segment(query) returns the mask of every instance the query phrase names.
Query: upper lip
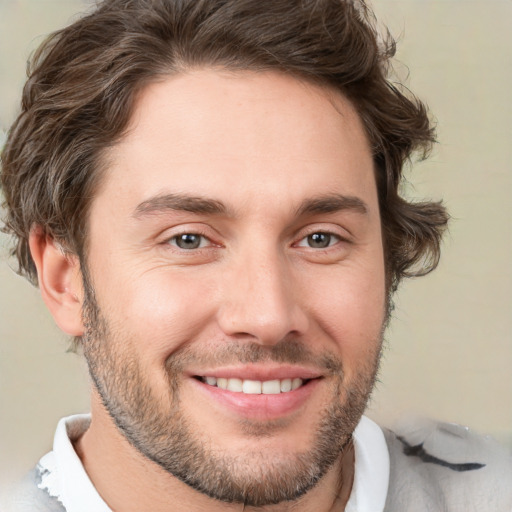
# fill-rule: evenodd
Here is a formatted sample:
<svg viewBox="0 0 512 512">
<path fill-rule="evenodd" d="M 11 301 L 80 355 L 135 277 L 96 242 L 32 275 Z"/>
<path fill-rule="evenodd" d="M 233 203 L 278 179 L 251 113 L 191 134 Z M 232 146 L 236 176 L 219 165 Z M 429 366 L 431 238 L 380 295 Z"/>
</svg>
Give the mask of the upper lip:
<svg viewBox="0 0 512 512">
<path fill-rule="evenodd" d="M 299 378 L 306 380 L 318 378 L 324 375 L 317 370 L 301 366 L 293 365 L 263 365 L 251 364 L 253 365 L 233 366 L 228 366 L 202 369 L 196 372 L 186 372 L 192 377 L 200 377 L 237 378 L 243 380 L 251 380 L 262 381 L 279 380 Z"/>
</svg>

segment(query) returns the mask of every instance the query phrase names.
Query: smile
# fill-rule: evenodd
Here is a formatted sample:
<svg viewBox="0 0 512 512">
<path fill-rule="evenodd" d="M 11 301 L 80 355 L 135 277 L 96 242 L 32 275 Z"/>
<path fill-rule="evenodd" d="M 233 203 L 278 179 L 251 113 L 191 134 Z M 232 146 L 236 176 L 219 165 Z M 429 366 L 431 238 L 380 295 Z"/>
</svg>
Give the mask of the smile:
<svg viewBox="0 0 512 512">
<path fill-rule="evenodd" d="M 200 395 L 207 397 L 207 405 L 212 405 L 219 411 L 226 412 L 238 421 L 241 417 L 251 420 L 266 422 L 270 420 L 282 418 L 291 414 L 296 413 L 309 401 L 311 396 L 323 388 L 322 384 L 326 376 L 318 369 L 298 365 L 277 363 L 270 363 L 263 365 L 250 364 L 212 368 L 191 371 L 188 375 L 189 381 Z"/>
<path fill-rule="evenodd" d="M 304 385 L 307 381 L 300 378 L 294 378 L 278 379 L 262 381 L 236 378 L 225 378 L 208 376 L 206 377 L 200 377 L 201 381 L 211 386 L 232 392 L 248 394 L 259 394 L 274 395 L 293 391 Z"/>
</svg>

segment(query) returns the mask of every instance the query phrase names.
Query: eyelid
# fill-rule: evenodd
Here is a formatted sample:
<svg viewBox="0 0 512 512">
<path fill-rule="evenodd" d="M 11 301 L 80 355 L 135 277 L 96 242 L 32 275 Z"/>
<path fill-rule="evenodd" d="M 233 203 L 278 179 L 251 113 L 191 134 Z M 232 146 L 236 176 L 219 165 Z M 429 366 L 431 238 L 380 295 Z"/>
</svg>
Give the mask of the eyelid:
<svg viewBox="0 0 512 512">
<path fill-rule="evenodd" d="M 210 239 L 206 236 L 199 233 L 189 232 L 184 232 L 175 235 L 168 239 L 165 243 L 171 245 L 179 250 L 187 251 L 191 251 L 205 248 L 214 245 Z M 186 249 L 179 247 L 177 242 L 179 238 L 184 235 L 191 235 L 196 236 L 202 239 L 199 246 L 195 248 Z M 207 243 L 203 245 L 203 241 L 207 241 Z"/>
<path fill-rule="evenodd" d="M 296 236 L 294 237 L 296 241 L 292 244 L 297 246 L 297 244 L 305 239 L 310 236 L 316 233 L 322 233 L 338 238 L 339 241 L 346 242 L 351 242 L 352 238 L 351 234 L 345 229 L 340 226 L 331 224 L 328 225 L 324 224 L 314 224 L 299 230 Z"/>
<path fill-rule="evenodd" d="M 308 247 L 315 250 L 326 250 L 340 242 L 344 240 L 340 235 L 331 232 L 323 231 L 316 230 L 302 237 L 299 241 L 295 243 L 295 246 L 300 247 Z M 335 243 L 330 244 L 326 247 L 322 248 L 316 248 L 308 246 L 306 241 L 305 245 L 301 243 L 307 240 L 310 236 L 315 234 L 324 234 L 329 236 L 334 239 L 335 239 Z"/>
<path fill-rule="evenodd" d="M 222 246 L 215 241 L 215 232 L 211 229 L 206 229 L 202 226 L 191 223 L 189 224 L 176 226 L 163 231 L 159 237 L 159 245 L 171 245 L 178 250 L 184 251 L 175 244 L 171 244 L 171 240 L 175 240 L 179 237 L 187 234 L 199 236 L 208 241 L 208 245 L 199 248 L 194 250 L 205 249 L 215 246 Z"/>
</svg>

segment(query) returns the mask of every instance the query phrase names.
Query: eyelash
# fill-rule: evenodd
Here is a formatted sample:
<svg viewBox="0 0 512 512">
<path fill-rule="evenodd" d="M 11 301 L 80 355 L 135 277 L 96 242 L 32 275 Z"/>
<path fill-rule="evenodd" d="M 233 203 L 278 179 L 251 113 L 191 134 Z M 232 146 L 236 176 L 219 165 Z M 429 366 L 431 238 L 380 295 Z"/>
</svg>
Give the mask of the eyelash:
<svg viewBox="0 0 512 512">
<path fill-rule="evenodd" d="M 339 234 L 333 233 L 329 231 L 324 231 L 318 230 L 310 233 L 302 237 L 295 245 L 299 247 L 304 247 L 317 250 L 324 250 L 328 249 L 333 246 L 342 241 L 343 239 Z M 314 240 L 308 240 L 316 235 L 320 235 L 328 238 L 328 245 L 325 247 L 313 247 L 308 244 L 308 242 L 312 242 Z M 305 244 L 301 243 L 305 242 Z"/>
<path fill-rule="evenodd" d="M 207 249 L 212 246 L 216 245 L 212 241 L 208 236 L 200 231 L 190 230 L 175 234 L 175 235 L 165 241 L 164 244 L 173 246 L 178 250 L 188 252 L 196 251 L 202 249 Z M 327 250 L 341 242 L 347 242 L 347 239 L 338 234 L 328 230 L 316 230 L 304 235 L 298 242 L 297 242 L 292 245 L 296 247 L 304 247 L 315 250 Z M 180 237 L 186 237 L 184 236 L 199 237 L 200 239 L 198 247 L 187 248 L 181 247 L 178 244 Z M 311 247 L 308 243 L 309 238 L 316 235 L 322 235 L 329 238 L 327 247 Z M 204 244 L 206 241 L 207 245 Z"/>
<path fill-rule="evenodd" d="M 203 233 L 199 231 L 193 231 L 191 230 L 178 233 L 173 236 L 165 241 L 165 244 L 171 245 L 181 251 L 191 252 L 197 250 L 202 249 L 206 249 L 214 245 L 210 238 Z M 199 247 L 189 248 L 188 249 L 178 246 L 178 240 L 182 237 L 186 236 L 198 237 L 201 239 Z M 208 245 L 203 245 L 204 241 L 208 241 Z"/>
</svg>

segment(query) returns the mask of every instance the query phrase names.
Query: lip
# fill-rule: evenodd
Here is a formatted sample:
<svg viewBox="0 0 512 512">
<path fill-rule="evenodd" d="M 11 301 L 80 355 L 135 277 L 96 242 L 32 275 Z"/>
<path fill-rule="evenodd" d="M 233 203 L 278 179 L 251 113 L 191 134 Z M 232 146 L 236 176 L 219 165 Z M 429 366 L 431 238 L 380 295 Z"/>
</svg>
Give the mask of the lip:
<svg viewBox="0 0 512 512">
<path fill-rule="evenodd" d="M 205 377 L 230 378 L 237 378 L 243 380 L 256 380 L 261 381 L 278 380 L 300 378 L 303 380 L 308 380 L 317 379 L 323 376 L 321 373 L 310 368 L 292 365 L 267 365 L 263 366 L 253 365 L 246 365 L 242 366 L 230 366 L 202 369 L 197 372 L 187 372 L 189 377 Z"/>
<path fill-rule="evenodd" d="M 190 381 L 197 391 L 207 398 L 208 402 L 235 417 L 259 421 L 268 421 L 284 418 L 298 411 L 304 406 L 323 379 L 317 372 L 302 368 L 281 366 L 274 368 L 258 368 L 254 367 L 234 368 L 216 368 L 212 370 L 203 370 L 197 374 L 190 375 Z M 278 379 L 295 378 L 301 378 L 307 382 L 297 389 L 285 393 L 273 394 L 247 394 L 240 392 L 233 392 L 210 385 L 200 380 L 196 376 L 212 376 L 223 378 L 236 378 L 265 381 Z"/>
</svg>

